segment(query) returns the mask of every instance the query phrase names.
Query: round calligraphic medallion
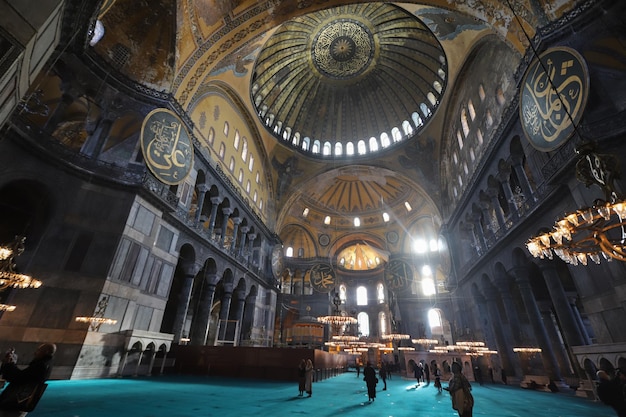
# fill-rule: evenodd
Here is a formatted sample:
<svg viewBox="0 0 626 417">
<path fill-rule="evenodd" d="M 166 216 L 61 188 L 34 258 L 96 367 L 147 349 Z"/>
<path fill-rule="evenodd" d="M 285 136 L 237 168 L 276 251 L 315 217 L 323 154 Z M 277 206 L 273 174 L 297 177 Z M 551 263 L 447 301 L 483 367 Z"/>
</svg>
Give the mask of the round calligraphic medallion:
<svg viewBox="0 0 626 417">
<path fill-rule="evenodd" d="M 393 291 L 400 292 L 404 291 L 410 288 L 413 280 L 413 271 L 412 267 L 408 262 L 398 259 L 390 260 L 385 267 L 384 277 L 385 283 L 388 289 Z"/>
<path fill-rule="evenodd" d="M 320 263 L 312 267 L 310 271 L 310 280 L 312 288 L 319 292 L 324 293 L 329 293 L 335 286 L 335 274 L 330 264 Z"/>
<path fill-rule="evenodd" d="M 192 169 L 194 152 L 189 133 L 178 115 L 167 109 L 160 108 L 152 111 L 145 117 L 142 126 L 140 139 L 143 156 L 147 166 L 159 181 L 169 185 L 176 185 L 182 183 Z"/>
<path fill-rule="evenodd" d="M 588 69 L 583 57 L 575 50 L 565 47 L 556 47 L 548 50 L 530 65 L 523 79 L 520 96 L 520 119 L 525 136 L 534 147 L 541 151 L 551 151 L 563 145 L 573 134 L 584 113 L 589 91 L 589 80 Z"/>
<path fill-rule="evenodd" d="M 281 244 L 277 244 L 272 248 L 271 259 L 271 265 L 272 271 L 274 275 L 277 279 L 281 277 L 284 269 L 284 257 L 283 248 Z"/>
</svg>

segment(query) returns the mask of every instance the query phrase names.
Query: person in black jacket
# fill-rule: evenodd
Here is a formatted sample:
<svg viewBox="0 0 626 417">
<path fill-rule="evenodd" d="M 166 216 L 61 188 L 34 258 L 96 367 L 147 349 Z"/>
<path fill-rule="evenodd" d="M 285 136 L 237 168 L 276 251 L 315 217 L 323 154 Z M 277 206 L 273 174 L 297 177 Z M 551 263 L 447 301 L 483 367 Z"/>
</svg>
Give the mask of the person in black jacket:
<svg viewBox="0 0 626 417">
<path fill-rule="evenodd" d="M 376 376 L 376 372 L 370 362 L 367 362 L 367 364 L 363 371 L 364 378 L 362 379 L 366 382 L 368 394 L 369 401 L 374 401 L 376 396 L 376 386 L 378 379 Z"/>
<path fill-rule="evenodd" d="M 9 383 L 0 395 L 0 417 L 19 416 L 21 413 L 20 394 L 28 390 L 32 391 L 36 385 L 44 382 L 50 377 L 51 369 L 51 362 L 56 350 L 56 345 L 49 343 L 44 343 L 37 348 L 33 359 L 27 367 L 23 369 L 18 368 L 14 360 L 15 356 L 7 353 L 0 368 L 0 372 Z"/>
</svg>

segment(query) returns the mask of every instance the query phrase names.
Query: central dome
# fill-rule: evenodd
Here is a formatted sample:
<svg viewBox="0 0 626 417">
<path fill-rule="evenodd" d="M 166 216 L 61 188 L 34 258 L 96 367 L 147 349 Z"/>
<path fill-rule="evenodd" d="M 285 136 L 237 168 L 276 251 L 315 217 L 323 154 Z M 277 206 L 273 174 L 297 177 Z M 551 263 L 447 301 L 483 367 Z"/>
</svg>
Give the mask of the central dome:
<svg viewBox="0 0 626 417">
<path fill-rule="evenodd" d="M 384 3 L 346 5 L 320 11 L 284 22 L 268 40 L 259 54 L 252 79 L 251 94 L 257 113 L 268 130 L 283 143 L 309 155 L 323 157 L 351 157 L 366 156 L 394 145 L 414 136 L 434 114 L 445 88 L 447 76 L 447 61 L 441 45 L 427 26 L 415 16 L 395 5 Z"/>
</svg>

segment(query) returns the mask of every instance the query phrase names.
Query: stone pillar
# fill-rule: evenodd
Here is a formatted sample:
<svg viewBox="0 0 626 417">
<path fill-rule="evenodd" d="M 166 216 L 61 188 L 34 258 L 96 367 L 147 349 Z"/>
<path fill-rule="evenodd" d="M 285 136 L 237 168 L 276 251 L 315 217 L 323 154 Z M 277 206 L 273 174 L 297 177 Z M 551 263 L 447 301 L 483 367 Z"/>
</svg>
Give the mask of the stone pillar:
<svg viewBox="0 0 626 417">
<path fill-rule="evenodd" d="M 221 234 L 220 238 L 219 245 L 220 248 L 224 248 L 224 243 L 227 231 L 228 220 L 233 211 L 231 208 L 223 208 L 222 211 L 224 216 L 222 220 Z"/>
<path fill-rule="evenodd" d="M 250 263 L 253 259 L 253 248 L 254 240 L 255 240 L 257 236 L 258 235 L 254 233 L 250 233 L 246 236 L 248 236 L 248 253 L 246 258 Z"/>
<path fill-rule="evenodd" d="M 174 334 L 174 340 L 177 344 L 182 336 L 190 302 L 193 284 L 195 273 L 193 269 L 189 268 L 184 271 L 183 283 L 180 292 L 177 296 L 177 308 L 173 325 L 172 333 Z"/>
<path fill-rule="evenodd" d="M 139 373 L 139 368 L 141 364 L 143 357 L 144 351 L 142 350 L 139 352 L 139 356 L 138 361 L 136 366 L 135 371 L 133 375 L 135 377 L 137 377 Z"/>
<path fill-rule="evenodd" d="M 250 340 L 251 336 L 251 332 L 253 327 L 254 322 L 256 299 L 256 294 L 249 294 L 246 298 L 244 308 L 241 330 L 242 340 Z"/>
<path fill-rule="evenodd" d="M 493 238 L 495 235 L 495 230 L 493 230 L 492 225 L 491 209 L 492 209 L 491 205 L 489 201 L 481 200 L 480 204 L 482 215 L 483 222 L 482 223 L 478 217 L 477 221 L 481 228 L 486 242 L 488 238 Z M 488 246 L 486 243 L 485 247 L 487 248 Z M 484 230 L 486 227 L 487 231 Z M 483 223 L 485 225 L 483 228 Z"/>
<path fill-rule="evenodd" d="M 197 207 L 196 212 L 194 217 L 194 221 L 197 222 L 199 221 L 202 211 L 206 194 L 209 189 L 209 187 L 205 184 L 197 184 L 196 188 L 198 192 L 197 201 Z"/>
<path fill-rule="evenodd" d="M 515 196 L 511 187 L 510 178 L 510 172 L 511 166 L 505 163 L 501 163 L 499 166 L 499 170 L 497 176 L 498 180 L 499 180 L 506 198 L 511 216 L 515 220 L 519 218 L 519 207 L 516 201 Z"/>
<path fill-rule="evenodd" d="M 230 306 L 233 292 L 232 283 L 225 283 L 224 286 L 224 292 L 221 301 L 221 307 L 219 315 L 219 320 L 223 321 L 222 326 L 220 330 L 220 334 L 218 335 L 218 339 L 223 340 L 225 339 L 227 327 L 227 321 L 229 318 Z"/>
<path fill-rule="evenodd" d="M 551 380 L 557 381 L 561 381 L 562 378 L 558 364 L 543 321 L 529 281 L 529 268 L 524 266 L 516 266 L 511 271 L 514 276 L 519 289 L 526 310 L 536 338 L 538 342 L 539 346 L 542 350 L 541 355 L 543 364 L 547 373 Z"/>
<path fill-rule="evenodd" d="M 570 297 L 570 306 L 575 318 L 586 345 L 592 344 L 591 338 L 590 338 L 581 316 L 578 308 L 576 302 L 576 297 Z"/>
<path fill-rule="evenodd" d="M 543 260 L 538 263 L 550 295 L 557 319 L 561 327 L 561 331 L 567 345 L 571 347 L 585 345 L 585 340 L 580 331 L 578 324 L 570 306 L 570 303 L 563 288 L 556 266 L 555 261 L 551 261 Z"/>
<path fill-rule="evenodd" d="M 562 375 L 566 373 L 571 373 L 572 369 L 568 356 L 559 333 L 551 310 L 550 305 L 546 305 L 544 306 L 540 304 L 539 307 L 542 317 L 544 326 L 551 342 L 552 347 Z M 549 300 L 545 302 L 549 304 Z"/>
<path fill-rule="evenodd" d="M 524 338 L 523 337 L 520 324 L 518 318 L 518 313 L 516 310 L 509 284 L 512 279 L 506 272 L 501 264 L 497 264 L 495 268 L 495 273 L 494 280 L 503 303 L 509 324 L 512 340 L 515 345 L 519 345 Z"/>
<path fill-rule="evenodd" d="M 504 217 L 504 213 L 500 204 L 499 198 L 499 190 L 495 188 L 489 187 L 486 193 L 489 197 L 491 202 L 491 206 L 492 206 L 495 212 L 496 218 L 498 222 L 500 228 L 504 227 L 506 222 Z"/>
<path fill-rule="evenodd" d="M 247 235 L 250 230 L 250 226 L 244 226 L 242 227 L 241 228 L 241 238 L 238 247 L 238 254 L 240 257 L 243 256 L 244 250 L 246 246 L 246 241 Z"/>
<path fill-rule="evenodd" d="M 190 339 L 190 345 L 205 345 L 207 341 L 207 337 L 209 332 L 209 327 L 211 310 L 213 303 L 215 290 L 218 280 L 218 274 L 206 274 L 203 278 L 197 305 L 196 311 L 192 319 Z"/>
<path fill-rule="evenodd" d="M 240 334 L 235 336 L 235 345 L 240 344 L 242 339 L 241 334 L 243 319 L 245 304 L 245 291 L 242 289 L 238 289 L 236 292 L 236 302 L 235 309 L 231 317 L 238 322 Z"/>
<path fill-rule="evenodd" d="M 123 377 L 123 372 L 124 372 L 128 357 L 128 355 L 129 351 L 126 349 L 124 349 L 124 353 L 119 365 L 117 377 Z"/>
<path fill-rule="evenodd" d="M 527 201 L 535 201 L 535 197 L 531 186 L 525 171 L 523 167 L 523 155 L 513 155 L 512 160 L 513 163 L 512 166 L 515 173 L 522 189 L 522 191 Z"/>
<path fill-rule="evenodd" d="M 211 197 L 210 201 L 211 201 L 212 205 L 211 210 L 209 221 L 209 225 L 208 234 L 211 239 L 215 228 L 216 218 L 219 205 L 220 204 L 222 200 L 218 197 Z"/>
<path fill-rule="evenodd" d="M 154 365 L 156 357 L 157 352 L 154 348 L 152 351 L 152 353 L 150 359 L 149 367 L 148 369 L 147 376 L 151 376 L 152 374 L 152 369 Z"/>
<path fill-rule="evenodd" d="M 241 223 L 241 218 L 239 217 L 233 217 L 234 228 L 233 231 L 231 243 L 229 250 L 229 253 L 234 254 L 236 254 L 236 248 L 238 235 L 239 227 Z"/>
<path fill-rule="evenodd" d="M 167 350 L 164 350 L 163 353 L 163 358 L 161 364 L 159 375 L 163 375 L 164 374 L 164 370 L 167 357 Z"/>
<path fill-rule="evenodd" d="M 496 300 L 499 295 L 495 288 L 490 282 L 486 282 L 483 286 L 489 318 L 492 324 L 497 344 L 497 349 L 502 361 L 503 367 L 508 370 L 513 370 L 514 374 L 509 376 L 516 377 L 521 377 L 523 373 L 518 356 L 513 352 L 512 339 L 509 327 L 501 325 L 503 321 L 500 315 Z"/>
</svg>

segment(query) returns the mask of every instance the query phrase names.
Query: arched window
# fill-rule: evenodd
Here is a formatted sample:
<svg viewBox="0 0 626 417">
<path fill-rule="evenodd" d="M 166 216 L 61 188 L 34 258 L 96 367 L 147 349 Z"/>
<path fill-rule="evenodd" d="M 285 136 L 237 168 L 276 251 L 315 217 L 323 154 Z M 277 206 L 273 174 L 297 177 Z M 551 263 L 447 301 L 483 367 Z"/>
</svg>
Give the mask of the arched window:
<svg viewBox="0 0 626 417">
<path fill-rule="evenodd" d="M 406 121 L 403 121 L 402 126 L 404 133 L 407 136 L 411 135 L 413 133 L 413 129 L 409 121 L 408 120 L 404 120 Z"/>
<path fill-rule="evenodd" d="M 390 140 L 388 135 L 386 134 L 388 133 L 382 133 L 381 136 L 381 147 L 384 148 L 388 147 L 390 144 Z"/>
<path fill-rule="evenodd" d="M 310 138 L 306 137 L 302 140 L 302 148 L 304 151 L 308 151 L 310 147 Z"/>
<path fill-rule="evenodd" d="M 235 161 L 234 157 L 231 156 L 229 165 L 229 169 L 231 173 L 234 172 L 235 166 Z"/>
<path fill-rule="evenodd" d="M 363 155 L 366 154 L 367 150 L 366 148 L 365 141 L 363 140 L 359 140 L 357 144 L 357 151 L 359 155 Z"/>
<path fill-rule="evenodd" d="M 354 145 L 352 142 L 348 142 L 346 145 L 346 155 L 350 156 L 353 155 L 354 155 Z"/>
<path fill-rule="evenodd" d="M 288 257 L 293 257 L 293 247 L 287 247 L 285 252 L 285 256 Z"/>
<path fill-rule="evenodd" d="M 343 147 L 341 142 L 336 142 L 335 145 L 334 154 L 337 156 L 341 156 L 343 153 Z"/>
<path fill-rule="evenodd" d="M 428 317 L 429 325 L 431 330 L 431 334 L 443 334 L 443 324 L 440 310 L 436 309 L 430 309 L 428 312 Z"/>
<path fill-rule="evenodd" d="M 358 325 L 360 335 L 364 337 L 369 337 L 370 333 L 369 319 L 368 314 L 364 312 L 360 312 L 357 316 Z"/>
<path fill-rule="evenodd" d="M 394 143 L 396 142 L 400 142 L 402 139 L 402 135 L 400 131 L 397 127 L 394 127 L 391 132 Z"/>
<path fill-rule="evenodd" d="M 208 143 L 212 145 L 214 141 L 215 136 L 215 132 L 212 126 L 209 130 L 208 139 Z"/>
<path fill-rule="evenodd" d="M 382 283 L 378 283 L 377 286 L 377 299 L 379 304 L 381 304 L 385 302 L 385 296 L 384 287 Z"/>
<path fill-rule="evenodd" d="M 379 331 L 380 335 L 384 335 L 388 333 L 387 319 L 386 316 L 385 312 L 380 312 L 379 315 Z"/>
<path fill-rule="evenodd" d="M 323 146 L 323 150 L 322 154 L 326 156 L 331 155 L 332 151 L 332 144 L 331 146 L 330 142 L 325 142 Z"/>
<path fill-rule="evenodd" d="M 242 150 L 241 157 L 243 161 L 245 161 L 247 160 L 248 152 L 248 143 L 246 138 L 244 137 L 242 141 Z"/>
<path fill-rule="evenodd" d="M 239 149 L 240 137 L 238 130 L 236 130 L 235 133 L 233 144 L 235 150 L 237 150 Z"/>
<path fill-rule="evenodd" d="M 342 303 L 346 303 L 347 299 L 347 290 L 345 285 L 343 283 L 339 288 L 339 296 Z"/>
<path fill-rule="evenodd" d="M 224 124 L 224 128 L 223 132 L 225 136 L 228 136 L 229 130 L 229 123 L 226 121 Z"/>
<path fill-rule="evenodd" d="M 365 306 L 368 305 L 368 301 L 367 288 L 364 286 L 360 286 L 356 289 L 357 305 L 361 306 Z"/>
<path fill-rule="evenodd" d="M 375 137 L 371 137 L 369 140 L 369 147 L 371 152 L 374 152 L 378 151 L 379 147 L 378 146 L 378 142 L 376 138 Z"/>
</svg>

